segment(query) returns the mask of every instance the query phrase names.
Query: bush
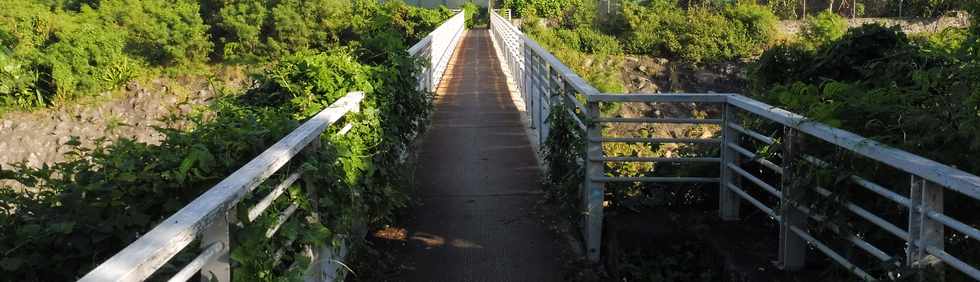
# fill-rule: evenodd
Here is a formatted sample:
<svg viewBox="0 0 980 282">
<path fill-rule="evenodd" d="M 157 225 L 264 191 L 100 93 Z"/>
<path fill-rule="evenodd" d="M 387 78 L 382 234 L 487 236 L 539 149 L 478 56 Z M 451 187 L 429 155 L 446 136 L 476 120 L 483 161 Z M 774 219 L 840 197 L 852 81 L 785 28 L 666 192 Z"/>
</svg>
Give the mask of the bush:
<svg viewBox="0 0 980 282">
<path fill-rule="evenodd" d="M 467 28 L 472 28 L 478 26 L 487 26 L 489 19 L 489 15 L 487 14 L 487 10 L 475 4 L 471 1 L 467 1 L 462 7 L 465 14 L 466 20 L 465 20 Z"/>
<path fill-rule="evenodd" d="M 577 6 L 582 0 L 505 0 L 500 8 L 512 10 L 515 17 L 525 18 L 523 17 L 533 16 L 546 18 L 559 19 L 565 16 L 566 12 L 569 8 Z"/>
<path fill-rule="evenodd" d="M 200 13 L 200 7 L 197 1 L 179 0 L 175 1 L 157 0 L 125 0 L 121 1 L 99 1 L 98 16 L 107 23 L 115 23 L 119 28 L 127 31 L 127 51 L 133 55 L 145 58 L 147 62 L 158 65 L 177 65 L 198 64 L 206 61 L 213 47 L 208 34 L 209 27 L 203 23 Z"/>
<path fill-rule="evenodd" d="M 551 29 L 539 26 L 529 26 L 525 28 L 525 33 L 546 48 L 562 62 L 571 68 L 584 79 L 601 92 L 610 93 L 622 93 L 626 91 L 622 77 L 621 70 L 624 59 L 621 49 L 616 41 L 611 37 L 600 33 L 592 29 L 582 28 L 573 30 L 565 29 Z"/>
<path fill-rule="evenodd" d="M 113 89 L 135 78 L 147 67 L 180 67 L 204 63 L 212 47 L 196 1 L 171 0 L 63 1 L 43 1 L 7 0 L 1 5 L 14 8 L 0 10 L 0 40 L 3 44 L 5 70 L 0 81 L 0 106 L 27 108 L 43 106 Z"/>
<path fill-rule="evenodd" d="M 824 11 L 807 19 L 805 25 L 802 27 L 800 35 L 803 43 L 812 48 L 816 48 L 835 41 L 843 36 L 847 32 L 848 28 L 846 20 L 834 12 Z"/>
<path fill-rule="evenodd" d="M 672 1 L 652 1 L 646 6 L 630 3 L 624 3 L 624 17 L 628 27 L 625 35 L 627 49 L 634 53 L 678 57 L 693 63 L 712 62 L 750 57 L 759 53 L 775 40 L 777 19 L 767 7 L 751 4 L 724 5 L 720 13 L 708 8 L 696 7 L 686 11 L 681 9 Z"/>
<path fill-rule="evenodd" d="M 924 51 L 930 52 L 942 57 L 951 57 L 955 56 L 965 48 L 970 38 L 970 34 L 968 29 L 962 28 L 949 27 L 940 32 L 919 35 L 912 38 L 916 43 L 923 48 Z"/>
<path fill-rule="evenodd" d="M 24 62 L 13 57 L 5 51 L 0 51 L 0 105 L 4 105 L 22 107 L 26 108 L 45 105 L 46 99 L 35 86 L 38 80 L 38 74 L 32 70 L 28 69 Z"/>
<path fill-rule="evenodd" d="M 124 50 L 126 45 L 126 34 L 122 31 L 90 23 L 82 23 L 78 25 L 66 27 L 62 30 L 56 31 L 53 35 L 58 41 L 43 48 L 35 59 L 40 74 L 39 87 L 48 96 L 60 101 L 67 101 L 78 97 L 84 94 L 96 93 L 114 88 L 123 84 L 136 77 L 140 68 L 140 62 L 128 56 Z"/>
</svg>

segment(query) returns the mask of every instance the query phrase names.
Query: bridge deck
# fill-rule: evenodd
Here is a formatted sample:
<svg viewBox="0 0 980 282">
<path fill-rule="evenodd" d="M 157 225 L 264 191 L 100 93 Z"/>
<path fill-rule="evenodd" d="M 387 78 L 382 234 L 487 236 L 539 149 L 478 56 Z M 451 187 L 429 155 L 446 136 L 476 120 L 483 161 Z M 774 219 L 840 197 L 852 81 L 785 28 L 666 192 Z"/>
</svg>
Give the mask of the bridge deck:
<svg viewBox="0 0 980 282">
<path fill-rule="evenodd" d="M 561 266 L 559 245 L 545 225 L 533 214 L 534 207 L 541 199 L 539 180 L 540 171 L 519 111 L 508 90 L 505 77 L 495 53 L 487 30 L 470 30 L 461 43 L 438 90 L 433 124 L 422 143 L 417 173 L 418 195 L 422 203 L 413 209 L 407 228 L 409 233 L 408 262 L 413 269 L 405 273 L 401 280 L 415 281 L 560 281 Z"/>
</svg>

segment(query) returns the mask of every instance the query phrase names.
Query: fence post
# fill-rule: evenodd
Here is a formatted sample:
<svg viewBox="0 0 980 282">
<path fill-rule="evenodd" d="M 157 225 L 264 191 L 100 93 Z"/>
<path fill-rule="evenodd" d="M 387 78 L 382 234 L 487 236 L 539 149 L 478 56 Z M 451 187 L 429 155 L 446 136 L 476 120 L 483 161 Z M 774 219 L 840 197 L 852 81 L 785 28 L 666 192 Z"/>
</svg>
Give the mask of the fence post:
<svg viewBox="0 0 980 282">
<path fill-rule="evenodd" d="M 201 238 L 201 249 L 205 249 L 213 243 L 219 243 L 223 245 L 223 249 L 220 254 L 204 265 L 200 271 L 201 281 L 208 282 L 212 281 L 219 282 L 231 282 L 231 269 L 229 256 L 232 249 L 230 231 L 230 225 L 237 213 L 232 209 L 218 216 L 205 230 Z"/>
<path fill-rule="evenodd" d="M 941 268 L 942 264 L 937 258 L 929 254 L 927 248 L 944 249 L 944 224 L 926 216 L 930 212 L 942 213 L 944 208 L 943 201 L 943 187 L 934 184 L 925 179 L 912 175 L 911 180 L 910 200 L 912 205 L 909 212 L 909 237 L 907 259 L 908 265 L 919 270 L 919 281 L 923 279 L 929 267 L 933 267 L 938 272 L 941 282 L 944 276 Z"/>
<path fill-rule="evenodd" d="M 526 43 L 522 43 L 522 50 L 524 54 L 524 69 L 522 75 L 522 80 L 521 95 L 526 104 L 527 97 L 529 97 L 530 85 L 533 84 L 532 75 L 534 74 L 533 59 L 529 54 L 529 49 Z"/>
<path fill-rule="evenodd" d="M 790 229 L 796 227 L 805 231 L 806 216 L 795 205 L 801 201 L 805 194 L 805 187 L 799 183 L 799 177 L 794 168 L 794 164 L 800 149 L 800 135 L 796 129 L 786 126 L 784 130 L 782 149 L 782 166 L 783 172 L 781 181 L 782 191 L 782 196 L 780 200 L 780 210 L 781 220 L 779 238 L 779 261 L 782 269 L 788 271 L 794 271 L 802 269 L 805 263 L 806 249 L 806 241 Z"/>
<path fill-rule="evenodd" d="M 587 258 L 592 262 L 598 262 L 600 258 L 600 252 L 602 239 L 603 209 L 605 186 L 603 182 L 596 181 L 596 178 L 604 176 L 604 163 L 601 159 L 603 156 L 603 152 L 601 140 L 602 134 L 602 129 L 601 125 L 595 122 L 600 116 L 599 102 L 588 101 L 586 106 L 588 121 L 588 126 L 586 139 L 587 145 L 586 150 L 584 193 L 586 198 L 585 217 L 586 224 L 584 225 L 585 231 L 586 250 Z"/>
<path fill-rule="evenodd" d="M 738 165 L 739 155 L 727 144 L 732 143 L 737 143 L 738 133 L 728 125 L 737 123 L 735 112 L 735 107 L 726 103 L 723 110 L 722 125 L 722 131 L 720 175 L 719 190 L 719 211 L 721 219 L 727 221 L 737 220 L 739 217 L 740 201 L 740 197 L 728 187 L 735 182 L 736 177 L 728 166 L 730 164 Z"/>
<path fill-rule="evenodd" d="M 304 171 L 302 175 L 303 187 L 307 195 L 310 207 L 310 215 L 305 219 L 310 223 L 319 223 L 321 219 L 318 212 L 319 205 L 318 188 L 315 184 L 315 171 Z M 324 281 L 324 264 L 320 261 L 322 253 L 321 250 L 314 251 L 314 247 L 310 245 L 303 246 L 303 251 L 310 259 L 311 263 L 305 281 L 312 282 Z M 308 145 L 300 153 L 304 160 L 315 160 L 321 145 L 319 136 Z"/>
</svg>

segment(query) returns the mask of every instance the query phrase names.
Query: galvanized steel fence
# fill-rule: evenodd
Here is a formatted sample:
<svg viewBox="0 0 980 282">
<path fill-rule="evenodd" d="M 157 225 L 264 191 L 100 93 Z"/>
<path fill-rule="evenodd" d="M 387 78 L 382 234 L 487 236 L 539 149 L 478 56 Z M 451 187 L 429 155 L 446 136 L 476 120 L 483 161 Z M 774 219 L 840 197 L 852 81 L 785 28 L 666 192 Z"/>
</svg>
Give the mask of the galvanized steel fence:
<svg viewBox="0 0 980 282">
<path fill-rule="evenodd" d="M 495 46 L 524 101 L 530 126 L 537 131 L 538 143 L 543 145 L 551 128 L 547 117 L 559 103 L 585 138 L 585 149 L 579 160 L 585 169 L 584 183 L 581 188 L 582 234 L 587 256 L 592 261 L 599 261 L 606 185 L 613 182 L 696 183 L 717 183 L 719 190 L 719 215 L 724 220 L 738 220 L 742 203 L 747 203 L 768 215 L 779 226 L 778 265 L 785 270 L 797 270 L 804 266 L 808 244 L 862 279 L 873 280 L 881 278 L 870 273 L 867 268 L 876 266 L 867 260 L 858 261 L 840 250 L 846 245 L 857 248 L 881 264 L 917 268 L 939 261 L 973 279 L 980 280 L 977 261 L 970 262 L 944 248 L 945 242 L 961 237 L 975 245 L 980 238 L 976 222 L 961 222 L 944 212 L 944 197 L 958 197 L 970 202 L 980 201 L 980 177 L 827 125 L 737 94 L 601 94 L 547 51 L 523 34 L 506 19 L 492 12 L 491 31 Z M 827 187 L 812 186 L 801 180 L 814 175 L 806 169 L 841 168 L 847 165 L 813 155 L 817 151 L 801 147 L 805 143 L 820 143 L 834 151 L 860 158 L 906 177 L 889 183 L 900 187 L 875 182 L 874 175 L 849 174 L 841 185 L 847 185 L 894 204 L 893 208 L 901 211 L 903 219 L 871 209 L 868 202 L 856 202 Z M 606 164 L 612 162 L 693 163 L 718 163 L 718 174 L 698 177 L 622 177 L 606 174 Z M 716 125 L 721 131 L 711 138 L 639 137 L 606 136 L 602 130 L 605 125 L 622 123 Z M 676 143 L 711 145 L 718 156 L 677 157 L 608 157 L 601 144 L 610 142 L 650 144 Z M 720 113 L 713 117 L 605 117 L 600 114 L 600 103 L 682 104 L 715 109 Z M 897 239 L 899 244 L 877 243 L 861 234 L 845 232 L 825 215 L 802 202 L 806 194 L 819 199 L 834 199 L 850 215 Z M 816 224 L 829 227 L 834 237 L 821 239 L 812 228 Z M 774 149 L 779 153 L 763 155 L 758 148 Z M 759 132 L 758 128 L 771 129 L 766 133 Z"/>
</svg>

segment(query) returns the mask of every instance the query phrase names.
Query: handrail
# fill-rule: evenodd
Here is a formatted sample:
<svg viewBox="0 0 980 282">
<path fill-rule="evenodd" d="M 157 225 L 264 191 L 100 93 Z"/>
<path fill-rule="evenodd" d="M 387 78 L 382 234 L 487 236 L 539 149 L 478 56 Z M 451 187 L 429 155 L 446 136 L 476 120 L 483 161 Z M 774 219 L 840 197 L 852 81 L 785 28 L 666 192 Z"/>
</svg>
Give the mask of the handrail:
<svg viewBox="0 0 980 282">
<path fill-rule="evenodd" d="M 408 49 L 408 53 L 412 56 L 420 58 L 425 60 L 427 64 L 424 69 L 422 74 L 419 78 L 419 89 L 423 90 L 432 91 L 440 84 L 451 57 L 462 37 L 465 30 L 465 14 L 458 11 L 455 15 L 434 30 L 419 42 Z"/>
<path fill-rule="evenodd" d="M 171 280 L 182 281 L 199 272 L 207 278 L 218 281 L 230 281 L 230 266 L 227 256 L 234 246 L 230 245 L 229 226 L 235 215 L 232 211 L 243 198 L 304 150 L 311 150 L 317 147 L 315 142 L 326 128 L 339 120 L 350 112 L 358 112 L 365 93 L 352 92 L 333 103 L 275 144 L 122 250 L 85 275 L 78 281 L 141 281 L 147 278 L 195 240 L 200 240 L 202 245 L 200 254 Z M 419 90 L 432 91 L 439 84 L 451 58 L 465 30 L 465 15 L 459 12 L 408 50 L 409 55 L 426 60 L 425 69 L 419 75 Z M 268 208 L 291 185 L 301 177 L 302 171 L 292 173 L 258 203 L 248 210 L 248 220 L 254 220 Z M 294 204 L 278 215 L 278 224 L 267 230 L 266 237 L 274 236 L 279 226 L 295 213 L 298 206 Z M 347 251 L 346 246 L 342 246 L 338 253 L 325 253 L 325 259 L 343 259 Z M 333 278 L 326 271 L 334 266 L 311 264 L 311 268 L 321 267 L 325 278 Z M 344 134 L 351 129 L 349 124 L 336 134 Z"/>
<path fill-rule="evenodd" d="M 247 195 L 276 172 L 319 137 L 326 128 L 339 120 L 349 112 L 357 112 L 365 95 L 361 91 L 348 94 L 320 112 L 252 160 L 158 225 L 137 240 L 84 276 L 79 281 L 140 281 L 147 278 L 193 241 L 203 236 L 206 230 L 216 224 L 224 224 L 226 231 L 228 222 L 220 219 L 228 214 Z M 228 253 L 229 247 L 222 247 L 221 252 Z"/>
<path fill-rule="evenodd" d="M 801 172 L 791 169 L 795 162 L 802 161 L 827 168 L 833 165 L 800 152 L 796 145 L 804 135 L 816 138 L 857 155 L 897 169 L 911 176 L 909 197 L 900 195 L 857 175 L 847 177 L 856 185 L 892 201 L 908 211 L 909 221 L 906 227 L 898 227 L 852 201 L 845 202 L 846 210 L 906 242 L 906 248 L 893 252 L 906 252 L 905 267 L 922 267 L 928 255 L 974 279 L 980 280 L 980 270 L 943 250 L 944 228 L 950 228 L 980 242 L 980 233 L 975 224 L 967 224 L 943 214 L 943 192 L 947 189 L 980 201 L 980 177 L 958 169 L 804 117 L 738 94 L 716 94 L 712 93 L 630 94 L 600 93 L 551 54 L 499 15 L 492 13 L 491 27 L 496 49 L 504 61 L 526 105 L 531 127 L 537 131 L 540 144 L 548 137 L 550 126 L 547 118 L 552 108 L 561 105 L 570 106 L 572 110 L 558 113 L 568 115 L 578 124 L 587 147 L 580 158 L 586 173 L 580 193 L 583 215 L 581 225 L 587 257 L 598 262 L 602 230 L 602 209 L 606 182 L 718 182 L 721 192 L 718 212 L 724 221 L 738 219 L 740 201 L 744 200 L 772 217 L 780 225 L 779 263 L 786 271 L 802 268 L 807 242 L 861 278 L 873 280 L 873 276 L 823 242 L 808 233 L 806 218 L 825 219 L 822 215 L 797 204 L 799 194 L 811 189 L 822 197 L 833 197 L 833 192 L 821 187 L 800 187 L 791 180 Z M 684 117 L 622 118 L 600 117 L 599 103 L 636 103 L 686 103 L 709 104 L 722 108 L 722 117 L 697 119 Z M 603 153 L 602 143 L 611 141 L 648 143 L 679 142 L 710 143 L 721 147 L 721 157 L 662 158 L 650 157 L 608 157 Z M 604 123 L 656 123 L 718 124 L 721 128 L 720 139 L 660 138 L 627 138 L 616 136 L 605 136 L 601 129 Z M 720 177 L 618 177 L 605 175 L 604 167 L 607 162 L 659 162 L 690 163 L 715 160 L 719 163 Z M 781 146 L 782 164 L 777 164 L 741 146 L 738 137 L 745 137 L 773 146 Z M 757 132 L 740 123 L 737 113 L 747 114 L 782 126 L 781 138 Z M 853 235 L 838 234 L 843 240 L 851 243 L 878 259 L 887 260 L 893 258 L 877 246 Z M 776 173 L 782 179 L 776 184 L 771 184 L 740 167 L 746 160 L 758 163 Z M 764 202 L 747 193 L 741 178 L 779 199 L 776 207 L 767 207 Z M 578 99 L 584 99 L 586 104 L 580 104 Z"/>
</svg>

